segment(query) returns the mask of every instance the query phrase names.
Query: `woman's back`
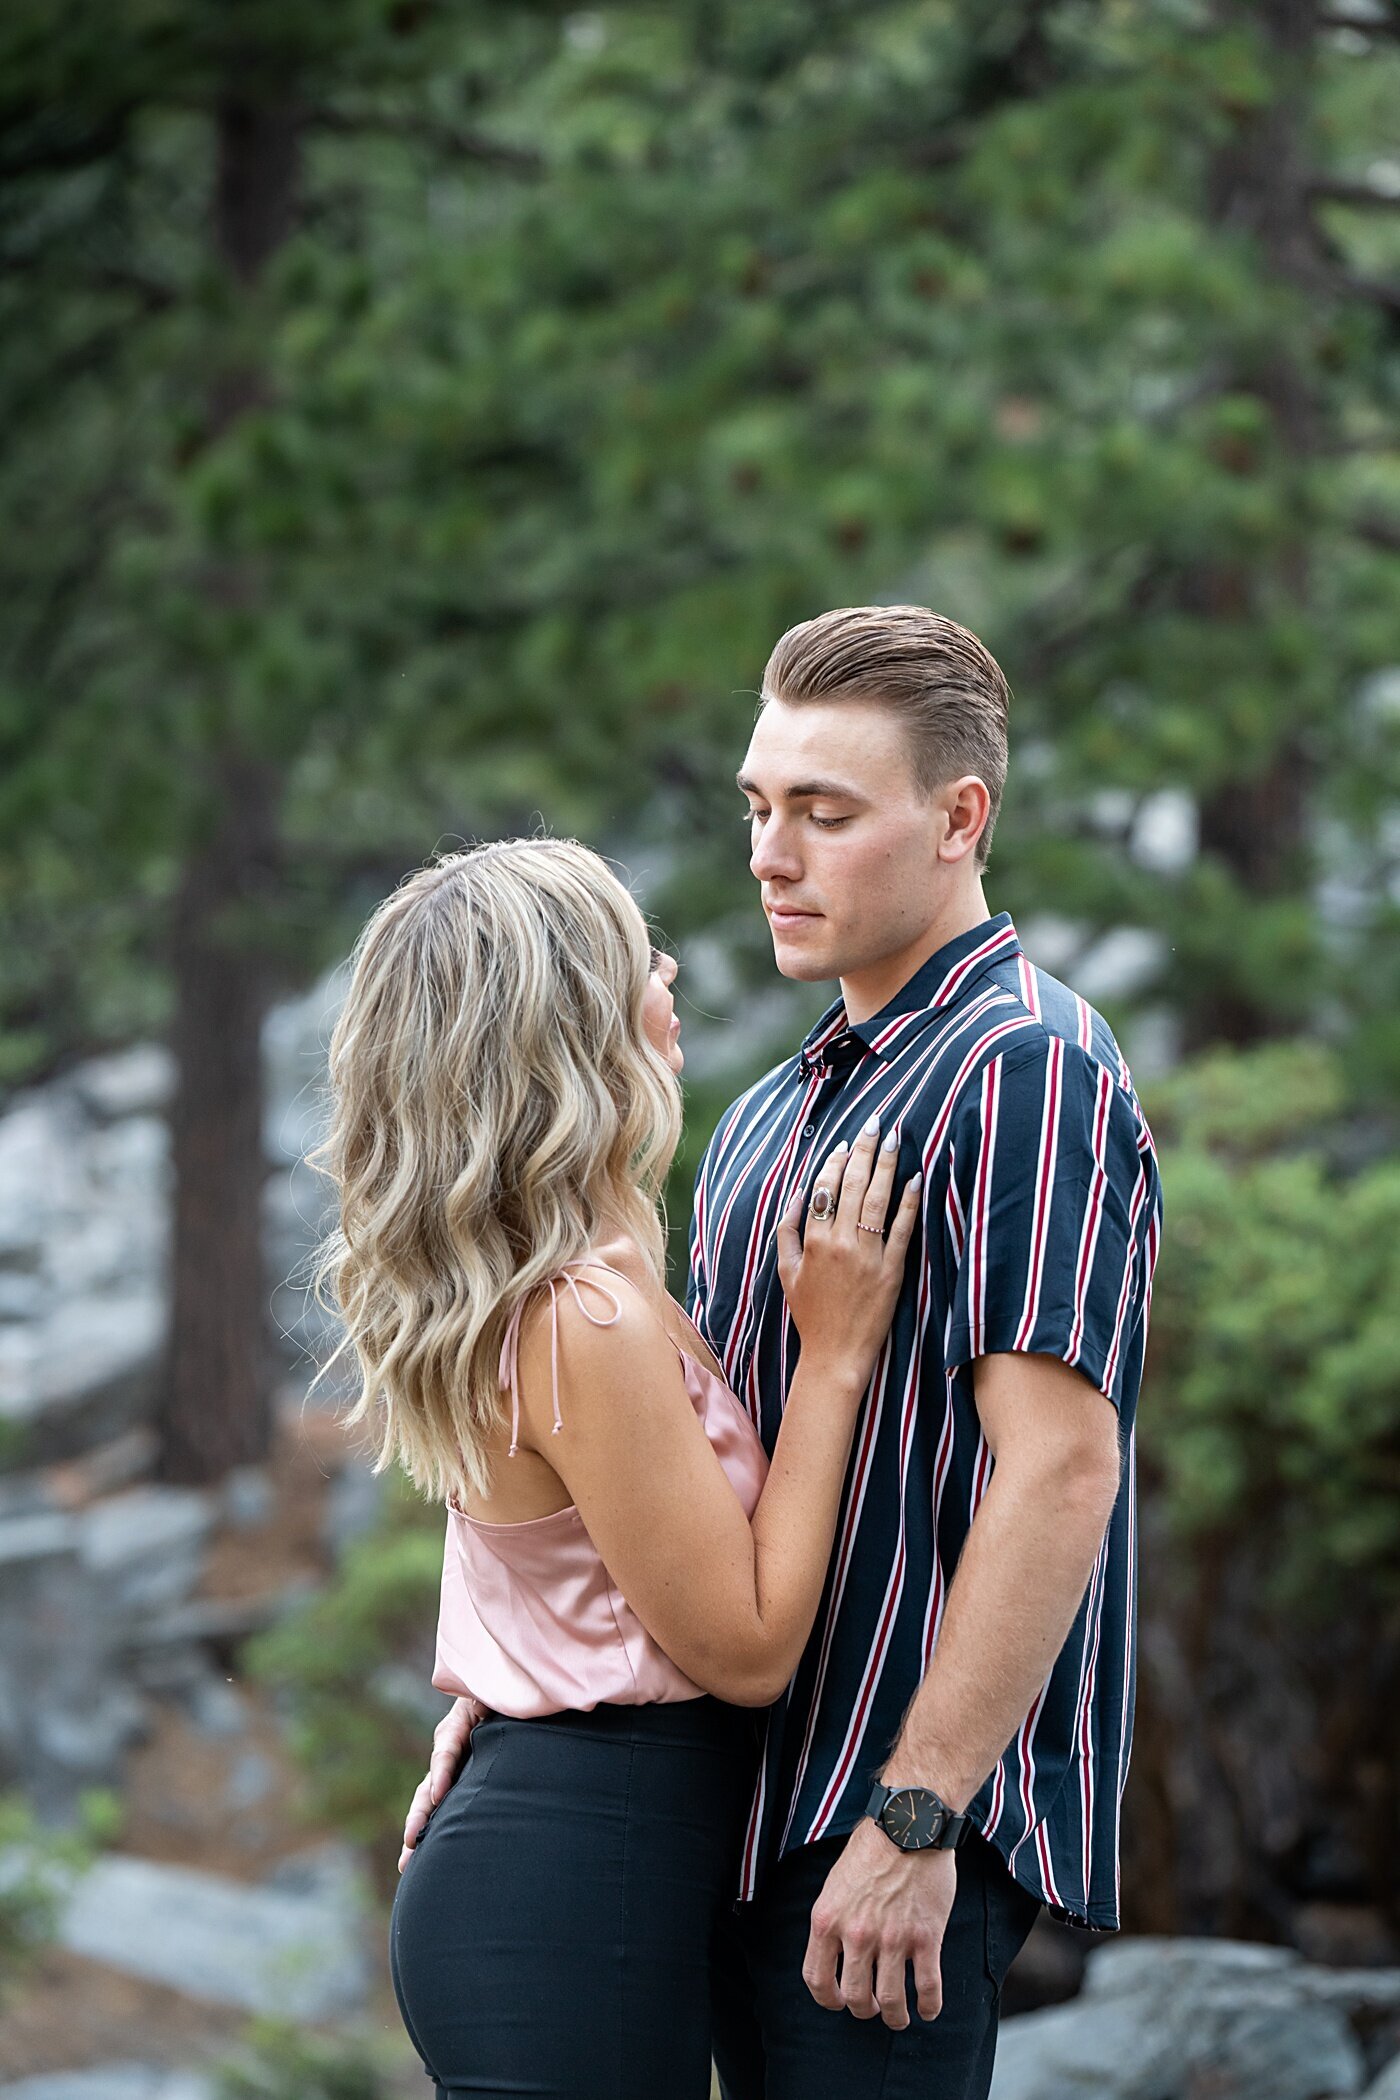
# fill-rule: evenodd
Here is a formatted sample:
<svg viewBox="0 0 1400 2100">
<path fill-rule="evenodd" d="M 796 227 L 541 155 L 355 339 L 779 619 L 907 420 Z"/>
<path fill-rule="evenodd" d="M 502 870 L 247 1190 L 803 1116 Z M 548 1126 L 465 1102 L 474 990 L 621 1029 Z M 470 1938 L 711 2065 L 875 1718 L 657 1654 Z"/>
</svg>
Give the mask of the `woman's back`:
<svg viewBox="0 0 1400 2100">
<path fill-rule="evenodd" d="M 567 1490 L 542 1455 L 528 1452 L 536 1461 L 532 1495 L 548 1498 L 540 1513 L 503 1520 L 449 1504 L 433 1684 L 447 1693 L 472 1695 L 493 1711 L 523 1718 L 607 1704 L 637 1705 L 695 1699 L 701 1692 L 647 1631 L 603 1562 L 576 1504 L 557 1500 Z M 747 1519 L 757 1504 L 769 1466 L 755 1429 L 696 1334 L 694 1348 L 681 1346 L 655 1307 L 651 1308 L 677 1357 L 687 1398 Z M 559 1299 L 567 1292 L 577 1313 L 594 1328 L 611 1327 L 621 1318 L 621 1299 L 603 1275 L 635 1294 L 639 1287 L 611 1262 L 582 1258 L 548 1281 L 549 1321 L 538 1321 L 536 1369 L 542 1369 L 546 1325 L 552 1428 L 563 1429 L 559 1392 Z M 507 1333 L 501 1359 L 501 1384 L 510 1395 L 508 1461 L 528 1454 L 520 1439 L 520 1341 L 526 1302 L 521 1303 Z M 611 1305 L 607 1316 L 589 1309 L 588 1298 Z M 487 1510 L 520 1497 L 492 1494 Z M 507 1470 L 498 1463 L 492 1485 Z"/>
</svg>

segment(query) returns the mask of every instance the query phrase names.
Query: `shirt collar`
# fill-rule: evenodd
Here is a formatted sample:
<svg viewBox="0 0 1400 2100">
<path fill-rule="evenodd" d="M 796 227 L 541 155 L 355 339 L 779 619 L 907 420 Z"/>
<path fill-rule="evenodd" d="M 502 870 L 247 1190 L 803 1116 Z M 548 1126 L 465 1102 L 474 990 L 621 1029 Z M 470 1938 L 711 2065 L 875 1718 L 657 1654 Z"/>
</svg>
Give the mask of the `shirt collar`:
<svg viewBox="0 0 1400 2100">
<path fill-rule="evenodd" d="M 856 1062 L 867 1050 L 884 1057 L 903 1032 L 901 1024 L 917 1013 L 946 1011 L 992 964 L 1004 962 L 1022 953 L 1010 913 L 1002 912 L 957 936 L 932 954 L 881 1011 L 860 1023 L 848 1023 L 843 999 L 838 998 L 816 1023 L 800 1047 L 799 1064 L 805 1076 L 814 1069 Z"/>
</svg>

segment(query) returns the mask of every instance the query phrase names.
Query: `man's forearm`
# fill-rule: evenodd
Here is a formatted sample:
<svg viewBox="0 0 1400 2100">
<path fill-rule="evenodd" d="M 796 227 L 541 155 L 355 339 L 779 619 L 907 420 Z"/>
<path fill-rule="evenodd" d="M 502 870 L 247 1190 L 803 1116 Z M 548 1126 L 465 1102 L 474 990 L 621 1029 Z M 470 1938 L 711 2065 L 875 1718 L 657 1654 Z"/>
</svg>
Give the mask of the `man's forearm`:
<svg viewBox="0 0 1400 2100">
<path fill-rule="evenodd" d="M 885 1784 L 931 1786 L 955 1811 L 965 1809 L 1014 1736 L 1055 1662 L 1085 1594 L 1113 1505 L 1102 1476 L 1069 1466 L 1055 1476 L 997 1468 L 970 1529 L 948 1596 L 933 1662 L 906 1714 L 899 1737 L 881 1775 Z"/>
</svg>

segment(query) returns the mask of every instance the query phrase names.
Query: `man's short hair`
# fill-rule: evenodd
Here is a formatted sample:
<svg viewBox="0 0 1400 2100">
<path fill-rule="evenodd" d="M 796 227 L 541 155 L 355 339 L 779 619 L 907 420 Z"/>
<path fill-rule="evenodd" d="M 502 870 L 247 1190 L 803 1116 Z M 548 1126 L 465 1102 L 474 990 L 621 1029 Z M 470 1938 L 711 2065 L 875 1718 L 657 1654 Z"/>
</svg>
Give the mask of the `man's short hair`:
<svg viewBox="0 0 1400 2100">
<path fill-rule="evenodd" d="M 924 796 L 963 774 L 976 774 L 988 786 L 991 813 L 977 846 L 977 866 L 985 866 L 1006 777 L 1010 687 L 996 660 L 972 632 L 923 606 L 876 606 L 835 609 L 790 628 L 773 649 L 763 678 L 762 703 L 861 700 L 882 704 L 896 713 L 908 730 L 916 786 Z"/>
</svg>

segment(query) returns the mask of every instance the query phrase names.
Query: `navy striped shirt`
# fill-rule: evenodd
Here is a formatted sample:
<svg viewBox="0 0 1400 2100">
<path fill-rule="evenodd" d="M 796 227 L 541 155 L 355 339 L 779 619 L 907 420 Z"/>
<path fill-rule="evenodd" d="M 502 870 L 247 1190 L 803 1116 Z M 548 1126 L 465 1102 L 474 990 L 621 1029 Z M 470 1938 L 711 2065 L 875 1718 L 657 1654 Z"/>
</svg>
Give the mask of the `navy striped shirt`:
<svg viewBox="0 0 1400 2100">
<path fill-rule="evenodd" d="M 894 1319 L 858 1420 L 829 1572 L 812 1635 L 787 1696 L 769 1712 L 764 1760 L 743 1850 L 741 1896 L 751 1897 L 770 1862 L 806 1842 L 853 1829 L 932 1656 L 958 1555 L 994 1468 L 974 1401 L 972 1362 L 985 1352 L 1043 1351 L 1079 1368 L 1117 1408 L 1122 1470 L 1118 1501 L 1071 1632 L 1017 1732 L 970 1807 L 976 1821 L 1021 1883 L 1063 1919 L 1101 1929 L 1119 1926 L 1119 1812 L 1131 1745 L 1135 1663 L 1134 1423 L 1162 1217 L 1154 1147 L 1125 1063 L 1108 1025 L 1081 997 L 1028 962 L 1005 912 L 940 948 L 880 1014 L 851 1026 L 839 999 L 809 1033 L 800 1053 L 761 1078 L 723 1117 L 698 1172 L 691 1239 L 689 1310 L 772 1451 L 799 1348 L 777 1275 L 775 1227 L 795 1180 L 809 1180 L 839 1138 L 853 1140 L 872 1111 L 902 1134 L 896 1187 L 923 1166 L 922 1214 Z"/>
</svg>

